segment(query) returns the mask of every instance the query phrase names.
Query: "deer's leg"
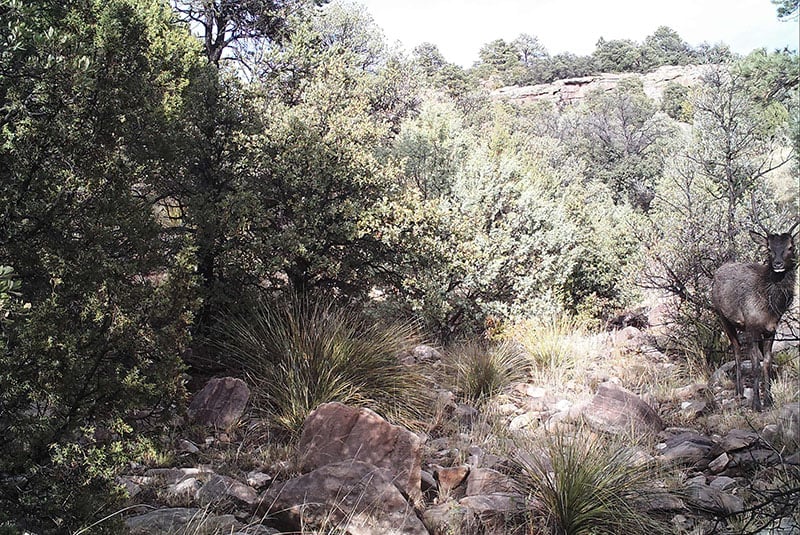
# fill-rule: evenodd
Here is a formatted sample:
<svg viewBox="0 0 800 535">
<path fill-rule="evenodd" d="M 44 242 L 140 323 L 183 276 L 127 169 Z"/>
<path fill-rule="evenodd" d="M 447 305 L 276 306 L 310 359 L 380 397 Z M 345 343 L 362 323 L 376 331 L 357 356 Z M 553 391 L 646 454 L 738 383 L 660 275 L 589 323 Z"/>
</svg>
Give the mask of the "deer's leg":
<svg viewBox="0 0 800 535">
<path fill-rule="evenodd" d="M 762 372 L 763 376 L 764 404 L 767 407 L 772 405 L 773 401 L 771 393 L 771 377 L 772 349 L 775 333 L 773 332 L 769 332 L 764 335 L 762 346 L 762 350 L 763 360 L 762 364 L 763 368 Z"/>
<path fill-rule="evenodd" d="M 743 394 L 743 388 L 741 372 L 741 350 L 735 326 L 723 317 L 720 315 L 720 320 L 724 331 L 728 337 L 732 346 L 735 360 L 735 375 L 736 373 L 735 390 L 736 396 L 741 397 Z"/>
<path fill-rule="evenodd" d="M 755 336 L 751 333 L 747 333 L 751 361 L 753 373 L 753 391 L 752 408 L 756 411 L 762 411 L 762 405 L 760 396 L 761 368 L 761 341 L 760 337 Z"/>
</svg>

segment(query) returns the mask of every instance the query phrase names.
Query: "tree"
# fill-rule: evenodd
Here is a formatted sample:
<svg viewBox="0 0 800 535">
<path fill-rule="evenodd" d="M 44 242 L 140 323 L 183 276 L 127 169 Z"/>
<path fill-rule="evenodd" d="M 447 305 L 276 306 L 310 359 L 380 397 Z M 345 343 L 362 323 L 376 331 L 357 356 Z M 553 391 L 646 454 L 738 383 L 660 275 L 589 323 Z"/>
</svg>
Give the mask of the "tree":
<svg viewBox="0 0 800 535">
<path fill-rule="evenodd" d="M 481 78 L 486 79 L 493 77 L 497 78 L 502 85 L 514 85 L 520 77 L 524 78 L 526 70 L 520 58 L 519 52 L 513 44 L 509 43 L 502 39 L 498 39 L 482 46 L 479 52 L 480 59 L 475 68 L 477 73 Z"/>
<path fill-rule="evenodd" d="M 643 72 L 644 68 L 642 54 L 640 47 L 634 41 L 628 40 L 613 40 L 607 41 L 601 37 L 593 54 L 598 67 L 603 72 Z"/>
<path fill-rule="evenodd" d="M 661 26 L 651 35 L 646 37 L 642 50 L 644 69 L 650 69 L 665 65 L 684 65 L 689 64 L 692 60 L 691 47 L 681 38 L 677 32 L 665 26 Z"/>
<path fill-rule="evenodd" d="M 646 211 L 653 197 L 655 183 L 662 170 L 664 158 L 664 141 L 672 131 L 668 124 L 656 114 L 656 106 L 645 94 L 640 80 L 633 78 L 623 79 L 614 90 L 607 92 L 599 91 L 589 96 L 580 119 L 578 145 L 586 160 L 589 175 L 607 184 L 614 193 L 616 202 L 626 201 L 638 208 Z"/>
<path fill-rule="evenodd" d="M 517 51 L 520 60 L 523 65 L 528 68 L 532 68 L 537 61 L 549 57 L 549 53 L 537 38 L 528 34 L 523 33 L 518 36 L 511 44 Z"/>
<path fill-rule="evenodd" d="M 689 88 L 681 84 L 673 82 L 669 82 L 665 87 L 662 95 L 661 110 L 673 119 L 687 123 L 692 121 L 692 113 L 691 104 L 689 100 Z"/>
<path fill-rule="evenodd" d="M 27 305 L 2 326 L 0 350 L 0 428 L 6 441 L 0 456 L 0 524 L 9 519 L 22 529 L 43 533 L 74 532 L 114 503 L 113 476 L 136 455 L 145 437 L 137 432 L 145 421 L 157 422 L 182 395 L 180 354 L 186 346 L 194 304 L 191 256 L 183 240 L 162 241 L 163 230 L 145 193 L 150 178 L 164 171 L 162 148 L 168 145 L 172 108 L 185 84 L 183 61 L 200 57 L 187 33 L 172 23 L 172 14 L 157 2 L 118 0 L 104 3 L 12 3 L 3 8 L 15 43 L 0 58 L 0 90 L 4 97 L 0 150 L 0 265 L 13 265 L 18 275 L 20 300 Z"/>
<path fill-rule="evenodd" d="M 733 245 L 741 229 L 737 212 L 755 191 L 762 177 L 769 172 L 787 163 L 788 158 L 781 156 L 778 150 L 784 139 L 774 121 L 765 121 L 764 108 L 754 99 L 744 76 L 738 68 L 727 69 L 720 67 L 709 72 L 704 81 L 703 90 L 699 92 L 693 104 L 697 138 L 688 157 L 697 167 L 697 171 L 715 185 L 717 196 L 725 201 L 724 226 L 724 242 L 730 245 L 729 254 L 732 259 L 735 255 Z"/>
<path fill-rule="evenodd" d="M 783 20 L 791 20 L 797 16 L 797 14 L 800 10 L 800 0 L 771 0 L 773 4 L 777 7 L 777 17 Z"/>
<path fill-rule="evenodd" d="M 474 83 L 469 80 L 467 74 L 463 68 L 447 61 L 435 45 L 428 43 L 424 43 L 413 50 L 412 57 L 413 61 L 422 71 L 431 86 L 438 89 L 443 89 L 452 97 L 458 97 L 466 94 L 471 90 Z"/>
<path fill-rule="evenodd" d="M 251 41 L 260 39 L 275 40 L 284 36 L 287 30 L 287 20 L 293 12 L 305 6 L 307 2 L 303 0 L 174 0 L 174 8 L 190 24 L 199 25 L 206 55 L 210 63 L 218 66 L 227 48 L 234 47 L 234 57 L 243 58 L 243 50 Z M 313 0 L 318 6 L 326 0 Z"/>
<path fill-rule="evenodd" d="M 301 19 L 307 7 L 324 3 L 307 0 L 178 0 L 173 9 L 194 27 L 198 27 L 208 65 L 194 68 L 184 99 L 176 109 L 180 131 L 173 132 L 170 175 L 151 181 L 156 198 L 169 203 L 174 233 L 190 237 L 195 248 L 202 291 L 202 304 L 194 326 L 195 339 L 199 345 L 219 316 L 250 288 L 258 285 L 258 271 L 247 233 L 250 222 L 259 217 L 249 187 L 250 139 L 263 128 L 252 106 L 254 97 L 242 74 L 261 74 L 252 53 L 292 38 L 292 29 Z M 227 56 L 241 61 L 235 64 L 223 61 Z"/>
<path fill-rule="evenodd" d="M 254 262 L 254 278 L 273 290 L 290 289 L 297 292 L 335 291 L 340 297 L 358 299 L 364 296 L 389 255 L 378 238 L 363 228 L 365 218 L 393 184 L 393 177 L 376 159 L 376 150 L 392 136 L 392 130 L 415 106 L 414 81 L 403 62 L 388 57 L 373 22 L 360 9 L 331 6 L 331 10 L 300 24 L 292 38 L 273 48 L 269 61 L 283 66 L 301 65 L 288 89 L 282 77 L 268 77 L 251 85 L 257 132 L 248 135 L 250 174 L 243 175 L 254 211 L 244 232 L 251 239 L 249 249 Z M 291 91 L 291 98 L 280 97 L 286 88 Z"/>
<path fill-rule="evenodd" d="M 672 159 L 657 187 L 657 194 L 641 237 L 648 250 L 649 261 L 644 280 L 645 284 L 674 297 L 671 318 L 676 326 L 676 335 L 671 342 L 681 351 L 688 351 L 687 342 L 702 349 L 711 359 L 720 346 L 719 335 L 711 310 L 708 292 L 714 270 L 726 261 L 749 259 L 755 260 L 755 250 L 746 231 L 753 226 L 753 204 L 767 226 L 780 227 L 778 215 L 788 213 L 794 219 L 797 209 L 796 187 L 792 189 L 787 200 L 780 200 L 767 175 L 787 162 L 785 150 L 788 141 L 785 128 L 789 116 L 773 112 L 779 101 L 764 101 L 759 95 L 763 80 L 775 79 L 766 69 L 757 74 L 749 70 L 755 64 L 745 60 L 728 67 L 721 66 L 710 71 L 692 97 L 693 129 L 678 157 Z"/>
</svg>

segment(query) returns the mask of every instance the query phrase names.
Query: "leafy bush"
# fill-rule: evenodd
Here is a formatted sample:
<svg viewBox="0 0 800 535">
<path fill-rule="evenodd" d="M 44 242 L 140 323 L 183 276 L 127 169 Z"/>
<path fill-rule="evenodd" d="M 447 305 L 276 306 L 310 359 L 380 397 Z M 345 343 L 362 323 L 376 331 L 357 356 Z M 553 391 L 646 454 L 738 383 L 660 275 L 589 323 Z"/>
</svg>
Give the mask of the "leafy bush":
<svg viewBox="0 0 800 535">
<path fill-rule="evenodd" d="M 277 304 L 258 303 L 248 314 L 228 319 L 218 333 L 217 344 L 226 354 L 232 364 L 242 370 L 251 386 L 256 402 L 278 425 L 291 433 L 297 432 L 310 412 L 321 404 L 334 401 L 372 408 L 383 415 L 417 420 L 426 404 L 422 377 L 412 368 L 399 362 L 399 355 L 416 343 L 415 329 L 409 324 L 383 325 L 369 322 L 355 310 L 336 307 L 332 302 L 296 297 Z"/>
<path fill-rule="evenodd" d="M 541 503 L 548 528 L 554 533 L 569 535 L 625 533 L 629 535 L 667 533 L 667 527 L 645 513 L 648 497 L 655 493 L 650 484 L 656 477 L 651 466 L 632 464 L 630 448 L 609 444 L 597 436 L 555 434 L 546 437 L 540 451 L 531 451 L 523 465 L 523 484 L 527 485 L 532 496 Z"/>
</svg>

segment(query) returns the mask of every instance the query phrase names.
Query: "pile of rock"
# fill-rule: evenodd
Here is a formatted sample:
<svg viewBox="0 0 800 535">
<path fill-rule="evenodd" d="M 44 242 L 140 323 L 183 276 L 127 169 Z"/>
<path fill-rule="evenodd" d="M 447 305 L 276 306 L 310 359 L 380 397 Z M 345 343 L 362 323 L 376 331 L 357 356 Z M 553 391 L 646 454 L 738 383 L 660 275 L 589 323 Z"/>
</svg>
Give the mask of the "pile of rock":
<svg viewBox="0 0 800 535">
<path fill-rule="evenodd" d="M 306 420 L 297 447 L 297 460 L 280 475 L 257 470 L 244 474 L 228 468 L 224 475 L 210 466 L 152 469 L 120 478 L 132 497 L 147 505 L 132 509 L 125 522 L 130 533 L 151 535 L 181 532 L 257 535 L 291 532 L 327 532 L 335 528 L 354 535 L 434 535 L 452 533 L 483 533 L 491 535 L 525 533 L 526 519 L 542 515 L 541 507 L 512 475 L 519 465 L 513 460 L 493 455 L 467 442 L 458 452 L 448 437 L 430 439 L 388 422 L 370 410 L 330 402 L 317 408 Z M 799 456 L 785 457 L 772 445 L 775 438 L 799 432 L 800 403 L 784 406 L 778 422 L 759 431 L 734 429 L 719 437 L 688 428 L 666 428 L 651 403 L 611 381 L 599 384 L 593 397 L 577 404 L 565 401 L 532 384 L 517 385 L 517 398 L 508 397 L 495 408 L 509 427 L 520 433 L 586 424 L 602 433 L 656 437 L 654 452 L 631 446 L 631 462 L 655 462 L 679 468 L 687 476 L 682 488 L 655 500 L 651 508 L 672 516 L 677 532 L 711 533 L 714 529 L 713 519 L 743 511 L 743 493 L 768 483 L 750 480 L 756 469 L 798 465 Z M 214 379 L 193 400 L 189 413 L 194 422 L 219 430 L 241 418 L 250 391 L 239 379 Z M 477 424 L 477 410 L 455 402 L 451 393 L 441 392 L 442 402 L 464 428 Z M 675 395 L 686 403 L 710 397 L 708 387 L 690 384 Z M 199 447 L 183 440 L 181 449 L 191 456 Z M 785 529 L 799 529 L 789 517 L 783 520 Z"/>
</svg>

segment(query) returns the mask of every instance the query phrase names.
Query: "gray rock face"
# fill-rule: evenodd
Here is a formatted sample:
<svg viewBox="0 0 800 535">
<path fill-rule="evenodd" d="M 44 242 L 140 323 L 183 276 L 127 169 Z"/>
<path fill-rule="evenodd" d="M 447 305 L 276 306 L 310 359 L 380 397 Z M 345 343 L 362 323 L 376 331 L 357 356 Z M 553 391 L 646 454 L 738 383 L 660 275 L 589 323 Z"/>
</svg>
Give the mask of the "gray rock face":
<svg viewBox="0 0 800 535">
<path fill-rule="evenodd" d="M 414 501 L 421 500 L 421 439 L 413 433 L 401 427 L 391 424 L 369 409 L 349 407 L 340 403 L 326 403 L 314 410 L 304 424 L 298 448 L 301 453 L 300 472 L 308 472 L 334 462 L 355 460 L 366 462 L 384 471 L 395 484 Z"/>
<path fill-rule="evenodd" d="M 428 535 L 427 531 L 403 495 L 384 471 L 369 463 L 353 460 L 327 464 L 309 473 L 275 485 L 262 494 L 256 514 L 278 519 L 288 530 L 325 530 L 335 527 L 353 535 Z"/>
<path fill-rule="evenodd" d="M 645 94 L 652 99 L 659 101 L 668 83 L 672 82 L 691 87 L 699 84 L 704 73 L 708 70 L 708 66 L 696 65 L 686 66 L 663 66 L 650 73 L 645 74 L 629 73 L 606 73 L 584 77 L 559 80 L 552 83 L 527 86 L 516 86 L 504 87 L 496 90 L 492 93 L 492 97 L 499 100 L 507 100 L 517 103 L 531 103 L 539 101 L 548 101 L 561 105 L 575 104 L 585 99 L 588 94 L 595 91 L 611 91 L 624 79 L 638 79 L 642 81 Z"/>
<path fill-rule="evenodd" d="M 246 384 L 241 379 L 230 377 L 211 379 L 194 397 L 187 410 L 190 420 L 199 425 L 211 426 L 219 428 L 228 428 L 237 422 L 242 415 L 250 396 L 250 391 Z"/>
</svg>

